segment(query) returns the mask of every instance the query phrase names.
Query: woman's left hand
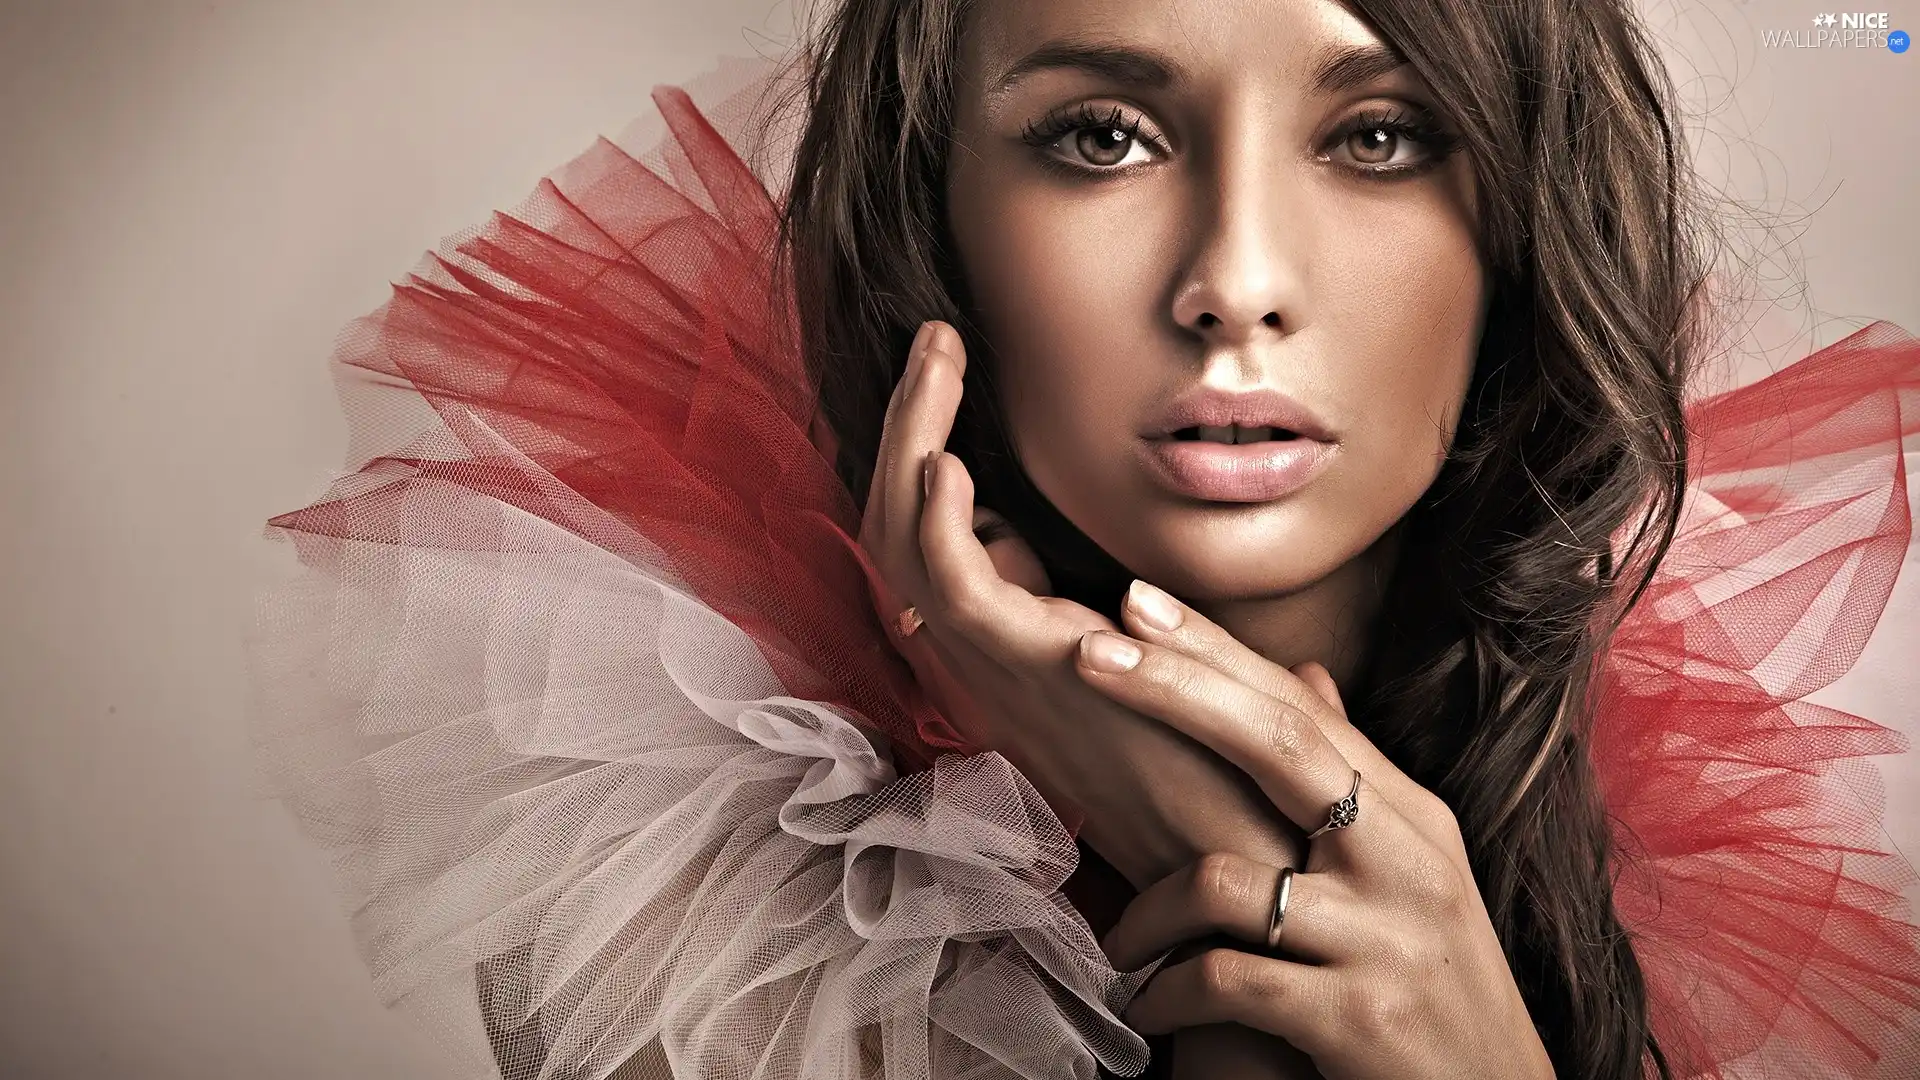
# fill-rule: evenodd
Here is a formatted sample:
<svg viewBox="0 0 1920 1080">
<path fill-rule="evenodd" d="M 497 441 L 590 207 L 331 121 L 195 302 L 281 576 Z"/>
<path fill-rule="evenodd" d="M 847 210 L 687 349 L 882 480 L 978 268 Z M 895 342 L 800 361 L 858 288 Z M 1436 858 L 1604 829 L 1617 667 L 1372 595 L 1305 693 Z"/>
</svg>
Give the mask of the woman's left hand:
<svg viewBox="0 0 1920 1080">
<path fill-rule="evenodd" d="M 1398 770 L 1348 721 L 1331 677 L 1317 663 L 1290 670 L 1265 659 L 1167 593 L 1136 581 L 1124 607 L 1127 636 L 1095 630 L 1082 638 L 1077 665 L 1083 678 L 1121 704 L 1165 722 L 1211 748 L 1253 778 L 1282 814 L 1310 834 L 1328 824 L 1334 808 L 1353 792 L 1358 816 L 1311 839 L 1304 870 L 1292 874 L 1275 951 L 1265 949 L 1282 871 L 1235 854 L 1209 854 L 1142 891 L 1102 943 L 1117 970 L 1135 970 L 1160 953 L 1191 939 L 1221 932 L 1254 943 L 1247 951 L 1220 947 L 1161 969 L 1129 1006 L 1124 1018 L 1145 1035 L 1227 1021 L 1270 1032 L 1310 1055 L 1327 1080 L 1553 1076 L 1553 1071 L 1480 898 L 1457 823 L 1446 804 Z"/>
</svg>

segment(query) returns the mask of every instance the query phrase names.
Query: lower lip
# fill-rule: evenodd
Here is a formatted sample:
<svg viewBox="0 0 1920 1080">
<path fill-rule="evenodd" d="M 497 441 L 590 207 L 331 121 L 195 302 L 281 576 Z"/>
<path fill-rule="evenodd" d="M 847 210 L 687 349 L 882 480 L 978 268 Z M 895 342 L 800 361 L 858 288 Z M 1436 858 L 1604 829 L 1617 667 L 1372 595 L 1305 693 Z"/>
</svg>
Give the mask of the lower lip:
<svg viewBox="0 0 1920 1080">
<path fill-rule="evenodd" d="M 1227 444 L 1196 440 L 1180 440 L 1167 437 L 1146 440 L 1147 457 L 1166 484 L 1186 495 L 1209 501 L 1252 503 L 1277 499 L 1303 487 L 1331 460 L 1335 445 L 1302 437 L 1243 444 Z"/>
</svg>

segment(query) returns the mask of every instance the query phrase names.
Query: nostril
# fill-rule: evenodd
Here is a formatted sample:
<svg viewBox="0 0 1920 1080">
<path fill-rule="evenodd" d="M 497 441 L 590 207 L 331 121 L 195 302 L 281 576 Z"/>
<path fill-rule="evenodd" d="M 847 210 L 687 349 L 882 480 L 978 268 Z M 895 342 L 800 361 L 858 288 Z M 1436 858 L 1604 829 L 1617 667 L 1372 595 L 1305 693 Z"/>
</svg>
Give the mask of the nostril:
<svg viewBox="0 0 1920 1080">
<path fill-rule="evenodd" d="M 1263 323 L 1270 328 L 1278 328 L 1280 324 L 1280 317 L 1274 312 L 1269 312 L 1263 318 Z"/>
<path fill-rule="evenodd" d="M 1210 312 L 1202 312 L 1198 319 L 1199 326 L 1203 329 L 1209 329 L 1218 324 L 1220 320 Z"/>
</svg>

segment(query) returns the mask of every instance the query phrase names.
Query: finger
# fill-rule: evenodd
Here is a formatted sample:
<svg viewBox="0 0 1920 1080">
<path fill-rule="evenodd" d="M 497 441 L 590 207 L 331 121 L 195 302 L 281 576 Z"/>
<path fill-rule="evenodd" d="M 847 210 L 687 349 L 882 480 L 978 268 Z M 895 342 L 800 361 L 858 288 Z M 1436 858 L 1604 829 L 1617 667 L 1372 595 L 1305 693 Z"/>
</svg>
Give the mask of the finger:
<svg viewBox="0 0 1920 1080">
<path fill-rule="evenodd" d="M 1159 646 L 1101 632 L 1083 634 L 1076 664 L 1084 679 L 1121 704 L 1170 724 L 1214 750 L 1252 778 L 1284 816 L 1309 833 L 1324 824 L 1329 808 L 1350 794 L 1355 770 L 1322 731 L 1314 716 L 1193 658 Z"/>
<path fill-rule="evenodd" d="M 1334 709 L 1346 714 L 1337 684 L 1326 667 L 1317 661 L 1306 661 L 1289 669 L 1301 682 L 1316 693 Z"/>
<path fill-rule="evenodd" d="M 912 590 L 923 573 L 917 536 L 924 499 L 925 469 L 930 455 L 942 449 L 949 437 L 963 392 L 964 355 L 957 332 L 942 322 L 930 322 L 925 328 L 910 359 L 902 399 L 893 424 L 893 439 L 884 482 L 886 494 L 882 540 L 890 557 L 910 580 L 904 586 Z"/>
<path fill-rule="evenodd" d="M 1188 1027 L 1219 1023 L 1236 1023 L 1273 1034 L 1312 1056 L 1328 1049 L 1341 988 L 1336 969 L 1261 956 L 1226 948 L 1217 948 L 1159 970 L 1123 1012 L 1125 1022 L 1143 1035 L 1157 1035 Z"/>
<path fill-rule="evenodd" d="M 928 475 L 927 507 L 921 518 L 917 542 L 923 554 L 927 586 L 924 615 L 944 629 L 968 637 L 984 651 L 1003 660 L 1034 655 L 1045 643 L 1038 633 L 1043 627 L 1045 610 L 1038 597 L 1001 577 L 972 528 L 974 486 L 964 465 L 955 455 L 936 451 Z"/>
<path fill-rule="evenodd" d="M 1123 622 L 1132 635 L 1195 659 L 1312 717 L 1343 756 L 1372 780 L 1388 788 L 1418 787 L 1348 720 L 1337 687 L 1324 666 L 1312 660 L 1299 667 L 1318 672 L 1311 683 L 1299 673 L 1268 660 L 1198 612 L 1161 589 L 1137 578 L 1129 588 L 1123 608 Z"/>
<path fill-rule="evenodd" d="M 1280 884 L 1281 870 L 1235 853 L 1215 852 L 1201 857 L 1149 886 L 1133 899 L 1101 943 L 1116 971 L 1137 970 L 1155 956 L 1186 941 L 1212 933 L 1226 933 L 1264 951 Z M 1316 961 L 1334 960 L 1341 943 L 1360 937 L 1347 914 L 1358 908 L 1331 896 L 1342 889 L 1337 880 L 1322 874 L 1293 873 L 1289 882 L 1280 928 L 1280 948 L 1293 957 Z"/>
<path fill-rule="evenodd" d="M 908 364 L 894 384 L 883 418 L 881 436 L 876 454 L 874 467 L 863 512 L 860 541 L 871 552 L 875 551 L 883 538 L 880 534 L 885 519 L 887 480 L 891 463 L 897 455 L 895 448 L 898 428 L 896 422 L 912 369 L 912 358 L 920 352 L 925 341 L 932 331 L 930 324 L 923 322 L 910 346 Z"/>
</svg>

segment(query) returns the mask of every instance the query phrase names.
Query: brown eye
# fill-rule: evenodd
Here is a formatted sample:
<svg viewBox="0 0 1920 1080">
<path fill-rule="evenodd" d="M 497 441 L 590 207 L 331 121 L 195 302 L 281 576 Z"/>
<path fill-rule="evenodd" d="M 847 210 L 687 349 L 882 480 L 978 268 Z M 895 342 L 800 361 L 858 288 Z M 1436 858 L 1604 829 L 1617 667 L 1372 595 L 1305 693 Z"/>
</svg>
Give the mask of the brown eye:
<svg viewBox="0 0 1920 1080">
<path fill-rule="evenodd" d="M 1365 164 L 1386 164 L 1392 161 L 1401 141 L 1396 133 L 1384 127 L 1369 127 L 1355 132 L 1348 138 L 1348 147 L 1353 160 Z"/>
<path fill-rule="evenodd" d="M 1040 121 L 1023 126 L 1020 138 L 1038 151 L 1045 162 L 1085 174 L 1115 174 L 1165 158 L 1171 150 L 1145 115 L 1116 105 L 1109 107 L 1084 104 L 1052 113 Z"/>
<path fill-rule="evenodd" d="M 1355 116 L 1330 134 L 1321 151 L 1323 155 L 1361 173 L 1380 177 L 1408 175 L 1439 163 L 1450 155 L 1459 145 L 1458 138 L 1427 108 L 1397 105 Z"/>
<path fill-rule="evenodd" d="M 1117 165 L 1124 161 L 1134 142 L 1133 136 L 1123 129 L 1109 127 L 1089 127 L 1081 130 L 1076 137 L 1076 148 L 1086 161 L 1093 165 L 1104 166 Z"/>
</svg>

